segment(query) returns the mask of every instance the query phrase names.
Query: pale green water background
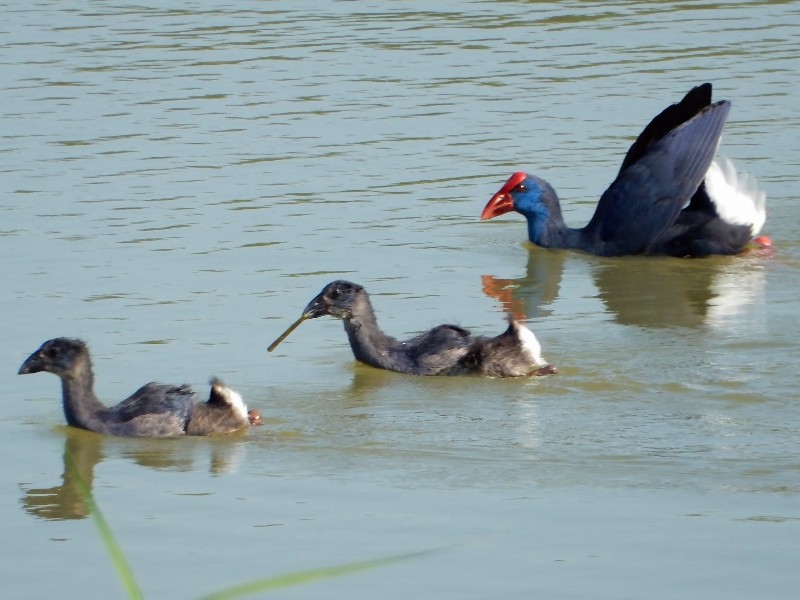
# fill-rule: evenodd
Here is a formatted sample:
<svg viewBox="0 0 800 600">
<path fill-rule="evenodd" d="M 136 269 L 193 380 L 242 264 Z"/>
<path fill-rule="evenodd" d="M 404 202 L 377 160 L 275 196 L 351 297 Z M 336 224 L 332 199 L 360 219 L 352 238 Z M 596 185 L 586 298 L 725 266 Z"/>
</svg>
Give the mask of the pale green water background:
<svg viewBox="0 0 800 600">
<path fill-rule="evenodd" d="M 796 598 L 800 587 L 799 333 L 800 249 L 798 222 L 800 4 L 796 2 L 140 2 L 5 2 L 0 9 L 2 81 L 0 233 L 3 385 L 0 596 L 11 598 L 120 598 L 122 589 L 62 461 L 72 451 L 149 598 L 192 598 L 252 578 L 439 547 L 445 550 L 405 563 L 281 592 L 281 598 Z M 720 151 L 757 175 L 769 198 L 766 232 L 775 239 L 776 254 L 695 261 L 596 258 L 529 248 L 519 216 L 480 223 L 484 204 L 514 170 L 536 171 L 559 189 L 569 223 L 584 224 L 634 136 L 652 116 L 703 80 L 734 105 Z M 482 291 L 484 282 L 507 289 L 507 301 L 526 313 L 560 375 L 536 380 L 416 379 L 355 364 L 338 321 L 307 322 L 272 355 L 264 350 L 325 283 L 341 276 L 367 285 L 385 330 L 400 336 L 449 320 L 488 334 L 503 329 L 502 303 Z M 243 438 L 152 441 L 104 438 L 64 428 L 58 381 L 52 375 L 16 376 L 20 362 L 44 340 L 59 335 L 81 336 L 92 345 L 100 398 L 116 403 L 149 379 L 204 386 L 211 374 L 222 377 L 264 413 L 267 423 Z"/>
</svg>

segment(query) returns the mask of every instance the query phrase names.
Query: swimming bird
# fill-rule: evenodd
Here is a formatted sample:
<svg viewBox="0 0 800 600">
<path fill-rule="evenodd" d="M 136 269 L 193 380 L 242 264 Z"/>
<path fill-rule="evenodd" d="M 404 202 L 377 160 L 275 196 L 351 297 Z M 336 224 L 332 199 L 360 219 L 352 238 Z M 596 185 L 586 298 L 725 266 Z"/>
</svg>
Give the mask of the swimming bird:
<svg viewBox="0 0 800 600">
<path fill-rule="evenodd" d="M 88 347 L 83 340 L 62 337 L 48 340 L 26 360 L 19 369 L 19 375 L 49 371 L 61 378 L 64 414 L 69 425 L 105 434 L 135 437 L 161 437 L 185 435 L 210 435 L 228 433 L 247 427 L 255 417 L 248 415 L 248 410 L 240 395 L 218 379 L 212 379 L 209 399 L 205 402 L 200 401 L 188 385 L 175 386 L 151 382 L 143 386 L 128 398 L 116 406 L 108 407 L 100 402 L 94 393 L 94 376 Z"/>
<path fill-rule="evenodd" d="M 540 345 L 534 333 L 523 324 L 510 319 L 508 328 L 495 338 L 475 337 L 468 330 L 452 324 L 439 325 L 406 341 L 400 341 L 387 335 L 379 328 L 369 296 L 362 286 L 348 281 L 338 280 L 330 283 L 307 305 L 299 319 L 269 347 L 270 352 L 302 321 L 328 315 L 342 320 L 356 359 L 372 367 L 416 375 L 444 375 L 477 374 L 495 377 L 513 377 L 533 374 L 542 375 L 557 373 L 557 368 L 543 360 Z"/>
<path fill-rule="evenodd" d="M 738 173 L 729 160 L 713 160 L 731 105 L 727 100 L 711 103 L 712 85 L 707 83 L 691 89 L 679 103 L 669 106 L 652 120 L 627 152 L 617 177 L 603 194 L 589 223 L 581 229 L 569 228 L 563 220 L 559 200 L 553 187 L 541 178 L 521 172 L 514 173 L 485 206 L 480 219 L 490 219 L 514 210 L 527 217 L 529 241 L 541 247 L 575 249 L 602 256 L 636 255 L 641 254 L 699 257 L 716 254 L 729 255 L 741 252 L 764 224 L 766 197 L 752 176 Z M 772 243 L 767 238 L 760 243 Z"/>
</svg>

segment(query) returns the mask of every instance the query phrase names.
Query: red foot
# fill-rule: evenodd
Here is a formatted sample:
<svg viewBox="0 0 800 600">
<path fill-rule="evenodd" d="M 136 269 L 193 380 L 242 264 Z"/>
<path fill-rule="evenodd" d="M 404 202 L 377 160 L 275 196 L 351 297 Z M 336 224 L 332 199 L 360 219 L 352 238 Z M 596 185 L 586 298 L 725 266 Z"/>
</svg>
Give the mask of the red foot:
<svg viewBox="0 0 800 600">
<path fill-rule="evenodd" d="M 767 236 L 759 236 L 754 238 L 753 242 L 760 247 L 772 247 L 772 239 Z"/>
<path fill-rule="evenodd" d="M 257 426 L 263 424 L 263 419 L 260 411 L 254 409 L 248 410 L 248 418 L 251 426 Z"/>
<path fill-rule="evenodd" d="M 554 365 L 547 365 L 534 371 L 534 375 L 539 376 L 543 376 L 547 375 L 556 374 L 559 372 L 557 367 Z"/>
</svg>

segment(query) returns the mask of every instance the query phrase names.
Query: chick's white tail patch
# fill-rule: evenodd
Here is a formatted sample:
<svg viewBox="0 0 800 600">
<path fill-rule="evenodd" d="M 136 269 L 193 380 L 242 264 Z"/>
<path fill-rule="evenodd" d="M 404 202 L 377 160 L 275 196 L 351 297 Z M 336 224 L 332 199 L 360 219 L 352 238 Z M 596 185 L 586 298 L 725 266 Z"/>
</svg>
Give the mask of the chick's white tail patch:
<svg viewBox="0 0 800 600">
<path fill-rule="evenodd" d="M 547 363 L 543 357 L 541 345 L 532 330 L 531 330 L 523 324 L 518 322 L 514 322 L 517 335 L 524 351 L 537 367 L 547 365 Z"/>
<path fill-rule="evenodd" d="M 766 218 L 766 193 L 759 189 L 755 177 L 747 173 L 738 173 L 732 161 L 721 156 L 711 164 L 705 178 L 705 183 L 707 192 L 721 218 L 729 223 L 736 225 L 746 225 L 751 227 L 751 236 L 757 235 L 763 226 Z"/>
<path fill-rule="evenodd" d="M 211 380 L 212 392 L 219 396 L 226 404 L 244 420 L 248 420 L 248 409 L 240 394 L 227 386 L 217 378 Z"/>
</svg>

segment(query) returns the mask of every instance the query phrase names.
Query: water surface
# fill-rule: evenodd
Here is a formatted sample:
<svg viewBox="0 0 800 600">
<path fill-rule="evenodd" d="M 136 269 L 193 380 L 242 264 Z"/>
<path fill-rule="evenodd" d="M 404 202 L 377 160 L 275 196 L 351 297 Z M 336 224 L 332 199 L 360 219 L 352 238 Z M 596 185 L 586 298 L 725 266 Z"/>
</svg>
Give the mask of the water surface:
<svg viewBox="0 0 800 600">
<path fill-rule="evenodd" d="M 9 598 L 119 596 L 122 591 L 64 460 L 67 453 L 93 490 L 148 596 L 189 598 L 266 575 L 441 547 L 419 560 L 285 591 L 283 597 L 573 598 L 795 597 L 797 586 L 800 475 L 796 368 L 800 353 L 796 306 L 800 272 L 796 175 L 800 161 L 796 104 L 800 67 L 795 28 L 800 12 L 797 2 L 672 3 L 588 2 L 359 3 L 273 2 L 114 5 L 47 2 L 3 5 L 0 252 L 6 284 L 0 294 L 5 342 L 0 352 L 6 397 L 0 416 L 6 458 L 1 514 L 7 557 L 0 575 Z M 766 231 L 776 242 L 775 254 L 693 260 L 629 258 L 612 260 L 530 247 L 519 216 L 479 223 L 480 210 L 511 172 L 522 169 L 544 176 L 559 190 L 567 222 L 585 224 L 633 138 L 652 116 L 703 80 L 734 105 L 719 151 L 758 177 L 769 198 Z M 339 323 L 329 319 L 304 323 L 273 355 L 265 349 L 325 283 L 338 277 L 366 285 L 384 328 L 398 337 L 453 320 L 486 335 L 502 330 L 505 310 L 526 316 L 561 375 L 528 380 L 428 379 L 377 371 L 354 362 Z M 91 343 L 100 398 L 115 403 L 149 380 L 190 383 L 203 392 L 210 375 L 221 376 L 266 415 L 266 426 L 230 439 L 134 440 L 104 438 L 64 427 L 58 382 L 50 375 L 16 377 L 18 366 L 42 341 L 58 335 L 80 336 Z"/>
</svg>

